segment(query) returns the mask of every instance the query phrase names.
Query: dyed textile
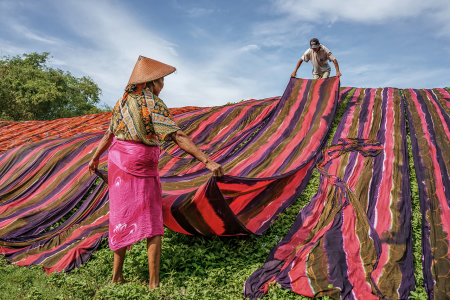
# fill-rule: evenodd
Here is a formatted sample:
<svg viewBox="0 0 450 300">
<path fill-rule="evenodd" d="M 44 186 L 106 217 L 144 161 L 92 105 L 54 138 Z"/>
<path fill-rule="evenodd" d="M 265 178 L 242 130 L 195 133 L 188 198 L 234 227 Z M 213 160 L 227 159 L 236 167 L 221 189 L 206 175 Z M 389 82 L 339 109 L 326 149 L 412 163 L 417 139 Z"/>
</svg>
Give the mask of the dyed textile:
<svg viewBox="0 0 450 300">
<path fill-rule="evenodd" d="M 110 213 L 109 220 L 109 237 L 108 239 L 110 247 L 114 251 L 118 249 L 135 243 L 142 239 L 158 235 L 164 235 L 162 212 L 162 193 L 158 170 L 159 147 L 153 146 L 148 146 L 140 142 L 126 141 L 120 141 L 115 139 L 109 150 L 108 164 L 109 200 Z"/>
<path fill-rule="evenodd" d="M 0 124 L 1 138 L 6 137 L 20 140 L 15 144 L 20 145 L 0 155 L 0 253 L 16 265 L 27 266 L 42 265 L 48 273 L 71 270 L 84 264 L 100 244 L 101 240 L 108 236 L 109 212 L 108 185 L 101 182 L 97 187 L 93 188 L 97 176 L 90 176 L 87 166 L 105 131 L 108 127 L 111 113 L 50 121 L 22 122 L 7 122 Z M 183 114 L 199 109 L 197 106 L 171 109 L 175 113 Z M 106 167 L 108 152 L 100 158 L 100 167 Z M 12 143 L 3 139 L 0 143 L 5 149 L 10 149 Z M 54 139 L 57 135 L 64 136 L 70 134 L 72 138 Z M 27 145 L 23 145 L 29 139 L 39 140 Z M 87 132 L 95 131 L 96 133 L 83 134 L 83 129 Z M 64 222 L 59 223 L 63 217 L 67 217 Z M 46 129 L 51 135 L 45 134 Z"/>
<path fill-rule="evenodd" d="M 37 142 L 46 139 L 67 138 L 89 133 L 94 133 L 103 132 L 108 128 L 111 118 L 111 113 L 103 113 L 99 114 L 87 115 L 78 117 L 58 119 L 49 121 L 37 121 L 11 122 L 0 121 L 0 154 L 27 143 Z"/>
<path fill-rule="evenodd" d="M 163 143 L 166 152 L 160 155 L 160 175 L 163 182 L 163 215 L 166 226 L 193 234 L 220 235 L 238 234 L 255 232 L 259 234 L 268 228 L 277 215 L 292 203 L 303 190 L 309 180 L 316 158 L 325 142 L 328 131 L 336 110 L 339 81 L 336 77 L 325 80 L 291 79 L 283 98 L 277 97 L 260 100 L 252 100 L 228 106 L 191 110 L 175 116 L 176 121 L 201 149 L 223 164 L 231 175 L 218 182 L 204 166 L 186 155 L 171 143 Z M 12 149 L 0 156 L 0 252 L 15 264 L 26 266 L 41 264 L 49 273 L 62 270 L 69 271 L 85 262 L 108 232 L 108 193 L 106 184 L 101 184 L 88 194 L 97 176 L 89 176 L 87 165 L 103 133 L 76 136 L 69 139 L 44 140 Z M 108 153 L 100 158 L 100 169 L 106 166 Z M 54 225 L 65 215 L 70 217 L 61 226 Z M 197 220 L 205 221 L 204 226 L 197 226 Z M 347 88 L 343 90 L 345 96 L 351 89 Z M 169 190 L 164 190 L 166 183 Z"/>
<path fill-rule="evenodd" d="M 108 229 L 108 188 L 106 184 L 100 183 L 96 188 L 92 188 L 96 178 L 88 174 L 87 165 L 103 134 L 87 134 L 67 139 L 48 139 L 25 146 L 18 147 L 0 156 L 0 253 L 17 265 L 28 266 L 42 264 L 48 273 L 64 270 L 68 271 L 84 263 L 107 235 Z M 100 159 L 100 164 L 105 165 L 107 156 L 103 155 Z M 57 224 L 65 214 L 69 218 L 64 222 Z"/>
<path fill-rule="evenodd" d="M 404 94 L 406 98 L 412 149 L 417 180 L 422 216 L 422 243 L 424 283 L 429 299 L 450 299 L 450 255 L 449 251 L 450 235 L 450 134 L 450 92 L 444 89 L 405 89 Z"/>
<path fill-rule="evenodd" d="M 162 100 L 140 84 L 135 92 L 125 93 L 123 97 L 118 100 L 114 108 L 109 129 L 115 136 L 118 140 L 129 141 L 142 141 L 145 145 L 155 146 L 159 145 L 160 141 L 169 140 L 168 135 L 180 129 L 174 120 L 172 115 Z"/>
<path fill-rule="evenodd" d="M 217 235 L 225 236 L 254 233 L 259 235 L 266 230 L 279 214 L 294 202 L 303 191 L 311 176 L 317 156 L 325 142 L 337 108 L 339 91 L 339 77 L 321 80 L 291 79 L 282 97 L 256 101 L 249 101 L 229 106 L 215 107 L 186 114 L 176 120 L 179 125 L 202 151 L 209 154 L 211 159 L 223 166 L 226 175 L 221 177 L 211 177 L 211 172 L 206 169 L 203 164 L 192 158 L 178 156 L 184 153 L 174 144 L 166 144 L 166 152 L 160 156 L 160 173 L 163 191 L 163 214 L 164 224 L 172 230 L 187 234 L 212 236 Z"/>
<path fill-rule="evenodd" d="M 376 89 L 356 89 L 348 103 L 333 140 L 333 145 L 324 151 L 324 160 L 317 166 L 322 175 L 318 191 L 309 204 L 302 209 L 289 232 L 270 253 L 264 265 L 252 274 L 245 284 L 245 297 L 251 299 L 262 298 L 267 291 L 269 282 L 277 281 L 284 288 L 309 297 L 328 295 L 334 299 L 378 299 L 382 297 L 389 299 L 407 299 L 410 291 L 414 289 L 414 277 L 412 253 L 411 220 L 411 210 L 404 103 L 399 90 L 390 88 Z"/>
<path fill-rule="evenodd" d="M 48 121 L 28 121 L 22 122 L 4 121 L 0 121 L 0 154 L 24 144 L 40 141 L 46 139 L 64 138 L 73 137 L 82 134 L 103 132 L 107 130 L 111 120 L 112 113 L 102 113 L 98 114 L 88 115 L 70 118 L 59 119 Z M 201 107 L 189 106 L 178 108 L 168 108 L 172 115 L 182 114 L 201 109 Z"/>
</svg>

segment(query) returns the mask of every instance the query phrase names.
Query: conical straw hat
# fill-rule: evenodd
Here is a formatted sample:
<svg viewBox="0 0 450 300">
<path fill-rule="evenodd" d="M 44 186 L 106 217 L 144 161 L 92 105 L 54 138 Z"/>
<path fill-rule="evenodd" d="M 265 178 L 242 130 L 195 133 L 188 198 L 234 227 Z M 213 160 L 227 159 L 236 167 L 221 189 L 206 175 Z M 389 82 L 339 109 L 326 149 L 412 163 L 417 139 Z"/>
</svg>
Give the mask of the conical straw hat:
<svg viewBox="0 0 450 300">
<path fill-rule="evenodd" d="M 177 70 L 171 66 L 149 58 L 143 56 L 139 56 L 138 60 L 133 70 L 127 86 L 131 84 L 134 85 L 151 81 L 155 80 L 168 75 Z"/>
</svg>

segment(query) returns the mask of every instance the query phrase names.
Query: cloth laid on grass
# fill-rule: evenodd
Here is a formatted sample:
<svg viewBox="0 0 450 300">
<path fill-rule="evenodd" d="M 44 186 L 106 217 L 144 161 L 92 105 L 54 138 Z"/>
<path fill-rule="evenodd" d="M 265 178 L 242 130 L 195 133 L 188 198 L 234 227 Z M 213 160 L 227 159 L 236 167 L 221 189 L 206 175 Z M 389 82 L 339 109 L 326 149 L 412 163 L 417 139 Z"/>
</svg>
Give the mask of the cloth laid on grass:
<svg viewBox="0 0 450 300">
<path fill-rule="evenodd" d="M 102 113 L 98 114 L 88 115 L 78 117 L 58 119 L 49 121 L 36 121 L 10 122 L 1 121 L 0 126 L 1 135 L 0 138 L 0 153 L 2 153 L 24 144 L 38 141 L 50 138 L 50 139 L 72 137 L 79 134 L 103 132 L 108 128 L 111 117 L 111 113 Z"/>
<path fill-rule="evenodd" d="M 35 142 L 45 139 L 52 138 L 50 139 L 72 137 L 81 134 L 103 132 L 108 129 L 111 119 L 111 113 L 102 113 L 98 114 L 88 115 L 70 118 L 66 118 L 48 121 L 26 121 L 22 122 L 4 121 L 0 121 L 0 130 L 2 134 L 0 136 L 0 154 L 26 143 Z M 180 114 L 201 109 L 200 107 L 190 106 L 178 108 L 169 108 L 170 112 L 174 115 Z"/>
<path fill-rule="evenodd" d="M 48 273 L 65 270 L 69 271 L 83 264 L 98 247 L 102 239 L 108 235 L 109 221 L 108 186 L 101 182 L 95 187 L 96 176 L 89 176 L 87 165 L 109 124 L 109 120 L 104 120 L 79 128 L 72 127 L 80 134 L 64 139 L 50 139 L 57 134 L 65 135 L 65 130 L 76 124 L 85 124 L 83 117 L 45 122 L 37 122 L 34 127 L 28 122 L 14 122 L 17 132 L 41 140 L 30 144 L 16 147 L 0 156 L 0 255 L 4 254 L 7 259 L 18 265 L 29 266 L 42 264 Z M 198 108 L 194 107 L 188 107 L 173 110 L 182 114 Z M 42 136 L 42 127 L 52 131 L 51 137 Z M 100 128 L 102 132 L 83 134 L 83 130 L 89 131 L 93 128 Z M 100 159 L 101 165 L 105 166 L 107 162 L 107 152 Z M 11 126 L 5 133 L 12 137 Z M 58 128 L 58 124 L 70 124 Z"/>
<path fill-rule="evenodd" d="M 450 92 L 444 89 L 405 89 L 404 94 L 406 98 L 408 117 L 411 139 L 411 143 L 422 215 L 422 243 L 424 283 L 429 299 L 450 299 L 450 177 Z"/>
<path fill-rule="evenodd" d="M 108 186 L 102 183 L 94 188 L 95 176 L 89 176 L 87 165 L 103 134 L 83 134 L 74 138 L 46 140 L 14 148 L 0 157 L 0 254 L 4 254 L 7 259 L 18 265 L 28 266 L 42 264 L 48 273 L 64 270 L 68 271 L 85 262 L 108 232 Z M 64 215 L 71 215 L 65 222 L 59 222 Z M 107 160 L 105 155 L 99 161 L 104 164 Z"/>
<path fill-rule="evenodd" d="M 317 156 L 324 143 L 336 110 L 339 87 L 339 78 L 320 80 L 291 79 L 283 97 L 247 101 L 229 106 L 206 108 L 175 115 L 177 122 L 202 150 L 210 154 L 214 160 L 219 161 L 231 175 L 217 181 L 196 161 L 183 156 L 179 149 L 169 144 L 165 145 L 167 153 L 162 154 L 160 160 L 160 172 L 164 195 L 163 204 L 164 221 L 167 226 L 181 232 L 193 234 L 220 235 L 260 233 L 269 227 L 272 220 L 298 197 L 308 182 Z M 77 136 L 68 139 L 46 140 L 14 148 L 0 157 L 0 253 L 16 264 L 26 266 L 42 264 L 49 273 L 62 270 L 69 271 L 85 262 L 108 232 L 108 196 L 106 184 L 99 184 L 88 197 L 96 177 L 87 175 L 87 165 L 104 132 Z M 106 152 L 100 159 L 100 167 L 106 166 L 108 156 Z M 57 223 L 64 215 L 72 215 L 62 224 Z M 232 211 L 241 212 L 236 216 Z"/>
<path fill-rule="evenodd" d="M 334 299 L 378 299 L 382 297 L 389 299 L 407 299 L 410 291 L 414 289 L 414 277 L 412 252 L 411 209 L 404 103 L 399 90 L 390 88 L 376 89 L 356 89 L 349 101 L 334 137 L 332 146 L 324 150 L 324 160 L 317 166 L 322 175 L 318 191 L 309 204 L 301 210 L 288 234 L 272 249 L 264 265 L 252 274 L 245 284 L 244 295 L 250 299 L 262 298 L 267 291 L 270 282 L 276 281 L 284 288 L 309 297 L 326 295 Z"/>
<path fill-rule="evenodd" d="M 226 175 L 216 178 L 196 159 L 178 156 L 184 152 L 172 143 L 160 157 L 160 173 L 163 192 L 163 214 L 164 224 L 172 230 L 186 234 L 211 236 L 216 235 L 224 236 L 255 233 L 260 234 L 266 230 L 278 215 L 294 202 L 303 191 L 311 176 L 317 156 L 325 142 L 337 108 L 339 93 L 339 78 L 335 77 L 324 80 L 312 80 L 291 78 L 282 98 L 259 101 L 250 101 L 229 106 L 217 107 L 194 112 L 177 120 L 178 125 L 186 132 L 199 149 L 209 154 L 211 159 L 222 165 Z"/>
</svg>

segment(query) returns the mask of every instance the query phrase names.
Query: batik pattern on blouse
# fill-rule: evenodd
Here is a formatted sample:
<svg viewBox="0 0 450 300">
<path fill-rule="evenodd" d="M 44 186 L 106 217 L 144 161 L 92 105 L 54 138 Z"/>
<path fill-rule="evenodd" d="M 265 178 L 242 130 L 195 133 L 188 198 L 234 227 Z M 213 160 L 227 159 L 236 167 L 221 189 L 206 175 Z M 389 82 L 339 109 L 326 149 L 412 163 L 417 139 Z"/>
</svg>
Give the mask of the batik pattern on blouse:
<svg viewBox="0 0 450 300">
<path fill-rule="evenodd" d="M 135 92 L 126 92 L 122 98 L 118 100 L 114 108 L 109 129 L 115 136 L 117 140 L 132 141 L 141 141 L 145 144 L 153 146 L 159 146 L 161 142 L 170 140 L 169 134 L 180 129 L 177 125 L 172 115 L 167 107 L 161 99 L 155 95 L 147 88 L 142 88 L 138 87 Z"/>
</svg>

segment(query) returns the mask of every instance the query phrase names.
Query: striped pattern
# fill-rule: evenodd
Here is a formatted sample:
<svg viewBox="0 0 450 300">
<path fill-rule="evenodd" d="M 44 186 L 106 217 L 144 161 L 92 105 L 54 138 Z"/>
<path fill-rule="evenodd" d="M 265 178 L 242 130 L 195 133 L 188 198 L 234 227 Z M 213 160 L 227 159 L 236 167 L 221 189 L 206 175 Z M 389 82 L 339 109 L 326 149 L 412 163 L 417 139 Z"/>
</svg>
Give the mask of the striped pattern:
<svg viewBox="0 0 450 300">
<path fill-rule="evenodd" d="M 0 157 L 0 252 L 15 264 L 27 266 L 42 264 L 49 273 L 56 271 L 69 270 L 84 263 L 106 235 L 108 230 L 108 192 L 106 184 L 100 184 L 88 195 L 95 181 L 95 177 L 88 174 L 87 165 L 103 134 L 86 134 L 72 138 L 40 141 L 27 146 L 17 147 Z M 48 228 L 67 214 L 71 215 L 64 223 L 50 230 Z M 104 155 L 99 162 L 105 165 L 107 157 Z M 70 211 L 78 205 L 76 212 Z"/>
<path fill-rule="evenodd" d="M 21 145 L 0 155 L 0 253 L 17 265 L 30 266 L 40 264 L 50 273 L 63 270 L 68 271 L 85 263 L 92 253 L 99 245 L 102 239 L 107 236 L 109 220 L 108 187 L 104 182 L 93 188 L 97 176 L 89 176 L 87 166 L 104 132 L 108 128 L 111 114 L 107 113 L 53 121 L 19 122 L 5 122 L 1 124 L 2 138 L 0 144 L 5 150 L 17 144 Z M 198 109 L 195 106 L 171 110 L 181 114 Z M 107 152 L 100 159 L 101 166 L 107 166 Z M 55 224 L 64 217 L 68 220 L 60 224 Z M 72 137 L 63 139 L 54 138 L 68 135 Z M 38 140 L 31 144 L 25 144 L 31 140 Z"/>
<path fill-rule="evenodd" d="M 263 267 L 252 274 L 245 284 L 245 296 L 250 299 L 262 298 L 267 291 L 269 283 L 275 281 L 296 293 L 310 297 L 327 295 L 334 299 L 378 299 L 382 297 L 389 299 L 407 299 L 410 291 L 414 289 L 411 228 L 411 210 L 404 103 L 399 90 L 390 88 L 376 89 L 354 89 L 334 137 L 332 146 L 324 151 L 324 160 L 317 165 L 322 175 L 318 191 L 309 204 L 302 209 L 289 232 L 270 253 Z"/>
<path fill-rule="evenodd" d="M 0 140 L 0 154 L 27 143 L 36 142 L 45 139 L 67 138 L 82 134 L 104 131 L 108 128 L 111 118 L 111 113 L 102 113 L 100 114 L 89 115 L 71 118 L 58 119 L 50 121 L 36 121 L 14 122 L 0 122 L 0 129 L 1 133 Z"/>
<path fill-rule="evenodd" d="M 422 246 L 424 283 L 429 299 L 450 299 L 450 255 L 449 251 L 450 237 L 450 136 L 450 91 L 443 89 L 405 89 L 404 93 L 406 99 L 414 163 L 417 179 L 422 216 Z"/>
<path fill-rule="evenodd" d="M 223 164 L 228 175 L 216 180 L 202 165 L 188 157 L 172 144 L 165 144 L 166 150 L 160 158 L 160 169 L 164 192 L 164 221 L 168 227 L 187 234 L 226 235 L 260 233 L 267 229 L 273 219 L 296 199 L 308 182 L 317 156 L 324 143 L 336 110 L 339 87 L 339 79 L 313 80 L 291 79 L 283 97 L 253 100 L 229 106 L 207 108 L 181 109 L 175 117 L 180 125 L 203 151 L 210 153 L 213 159 Z M 49 273 L 62 270 L 69 271 L 85 262 L 108 232 L 108 194 L 106 184 L 102 183 L 92 191 L 95 177 L 87 174 L 87 165 L 102 136 L 102 132 L 81 134 L 65 139 L 44 139 L 34 143 L 17 147 L 0 156 L 0 252 L 15 264 L 26 266 L 41 264 Z M 40 123 L 29 127 L 23 133 L 37 139 L 43 138 L 38 130 L 44 130 Z M 54 128 L 60 122 L 81 133 L 83 129 L 70 125 L 76 123 L 76 118 L 51 121 Z M 107 129 L 106 118 L 97 125 L 82 127 L 88 131 L 97 128 Z M 65 223 L 49 230 L 62 216 L 70 216 Z M 106 166 L 107 156 L 105 152 L 100 161 L 100 167 Z M 27 124 L 9 123 L 17 128 L 25 128 Z M 7 134 L 12 135 L 12 126 Z"/>
<path fill-rule="evenodd" d="M 223 166 L 226 175 L 219 178 L 211 177 L 211 173 L 198 161 L 189 157 L 183 157 L 183 151 L 173 144 L 165 148 L 167 152 L 160 157 L 160 173 L 163 191 L 163 217 L 165 225 L 171 229 L 186 234 L 211 236 L 218 235 L 224 236 L 254 233 L 259 234 L 265 231 L 281 212 L 294 202 L 303 191 L 312 174 L 316 158 L 325 141 L 337 108 L 339 89 L 339 79 L 335 77 L 324 80 L 291 79 L 282 97 L 241 103 L 229 106 L 209 108 L 184 115 L 177 119 L 178 125 L 183 128 L 200 150 L 210 154 L 210 158 Z"/>
<path fill-rule="evenodd" d="M 0 140 L 0 154 L 10 150 L 21 145 L 28 143 L 40 141 L 44 139 L 67 138 L 82 134 L 91 133 L 103 132 L 107 130 L 111 120 L 111 113 L 102 113 L 98 114 L 88 115 L 77 117 L 60 119 L 49 121 L 28 121 L 22 122 L 0 121 L 0 129 L 1 133 Z M 170 112 L 174 115 L 182 114 L 187 112 L 194 111 L 201 109 L 201 107 L 189 106 L 178 108 L 169 108 Z"/>
</svg>

